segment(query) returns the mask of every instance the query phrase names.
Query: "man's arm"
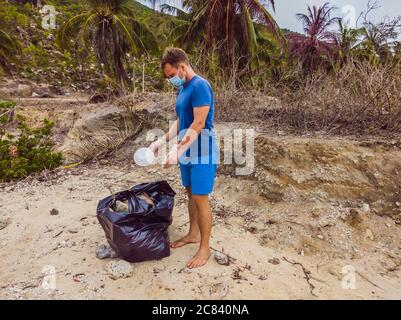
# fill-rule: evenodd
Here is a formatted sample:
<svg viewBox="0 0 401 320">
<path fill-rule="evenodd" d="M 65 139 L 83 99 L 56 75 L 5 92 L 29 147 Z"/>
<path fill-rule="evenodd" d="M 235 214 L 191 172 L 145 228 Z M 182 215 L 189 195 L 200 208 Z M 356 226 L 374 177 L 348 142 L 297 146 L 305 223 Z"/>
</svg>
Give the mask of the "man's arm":
<svg viewBox="0 0 401 320">
<path fill-rule="evenodd" d="M 203 106 L 192 109 L 194 110 L 194 120 L 181 141 L 178 146 L 178 157 L 180 157 L 192 144 L 197 138 L 201 131 L 205 126 L 206 121 L 210 108 L 209 106 Z"/>
<path fill-rule="evenodd" d="M 195 141 L 199 135 L 201 131 L 205 126 L 206 121 L 210 108 L 209 106 L 201 106 L 193 109 L 194 111 L 194 120 L 181 141 L 178 145 L 178 149 L 173 151 L 168 155 L 163 164 L 166 167 L 173 165 L 178 163 L 178 160 L 184 153 Z"/>
<path fill-rule="evenodd" d="M 173 124 L 166 135 L 164 137 L 165 141 L 168 142 L 174 139 L 178 134 L 179 120 L 177 119 Z"/>
<path fill-rule="evenodd" d="M 148 147 L 156 154 L 161 146 L 167 142 L 171 141 L 172 140 L 178 135 L 179 122 L 178 118 L 172 125 L 169 130 L 165 135 L 154 142 Z"/>
</svg>

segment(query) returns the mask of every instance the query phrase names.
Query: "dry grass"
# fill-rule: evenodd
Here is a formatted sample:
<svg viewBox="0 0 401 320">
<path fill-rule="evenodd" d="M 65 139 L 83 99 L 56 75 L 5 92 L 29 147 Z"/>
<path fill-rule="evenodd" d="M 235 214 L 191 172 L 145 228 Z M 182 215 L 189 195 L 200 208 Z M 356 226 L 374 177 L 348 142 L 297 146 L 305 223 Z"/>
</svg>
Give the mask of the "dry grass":
<svg viewBox="0 0 401 320">
<path fill-rule="evenodd" d="M 329 133 L 375 134 L 392 133 L 401 133 L 401 71 L 400 66 L 394 65 L 375 66 L 365 62 L 359 63 L 350 63 L 339 70 L 329 75 L 318 73 L 310 77 L 296 89 L 286 86 L 276 86 L 275 92 L 282 102 L 283 108 L 274 112 L 269 112 L 265 116 L 275 118 L 279 123 L 288 125 L 292 127 L 307 131 L 325 131 Z"/>
<path fill-rule="evenodd" d="M 274 130 L 287 130 L 299 132 L 325 132 L 329 134 L 384 135 L 401 133 L 401 69 L 399 65 L 372 65 L 367 62 L 351 62 L 330 74 L 320 72 L 301 80 L 297 78 L 294 82 L 272 83 L 266 86 L 266 93 L 225 91 L 219 93 L 218 98 L 217 119 L 221 121 L 237 121 L 264 124 Z"/>
</svg>

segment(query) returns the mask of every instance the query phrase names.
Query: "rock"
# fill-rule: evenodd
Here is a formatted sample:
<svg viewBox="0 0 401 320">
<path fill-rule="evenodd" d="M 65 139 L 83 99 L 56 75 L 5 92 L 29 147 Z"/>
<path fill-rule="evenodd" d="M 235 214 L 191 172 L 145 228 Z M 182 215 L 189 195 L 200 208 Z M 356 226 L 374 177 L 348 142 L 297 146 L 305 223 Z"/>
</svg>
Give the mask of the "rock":
<svg viewBox="0 0 401 320">
<path fill-rule="evenodd" d="M 59 211 L 57 209 L 53 208 L 50 212 L 51 215 L 58 215 L 59 213 Z"/>
<path fill-rule="evenodd" d="M 3 85 L 0 89 L 0 95 L 4 95 L 5 96 L 14 98 L 17 97 L 30 97 L 32 93 L 32 86 L 27 84 L 18 84 L 14 81 L 12 81 L 7 84 Z"/>
<path fill-rule="evenodd" d="M 253 234 L 257 234 L 259 232 L 258 225 L 259 224 L 253 223 L 252 223 L 248 226 L 247 231 Z"/>
<path fill-rule="evenodd" d="M 366 238 L 372 241 L 374 241 L 374 237 L 373 233 L 370 229 L 366 229 Z"/>
<path fill-rule="evenodd" d="M 123 260 L 118 260 L 120 261 L 112 261 L 108 263 L 105 267 L 106 272 L 109 274 L 110 278 L 115 279 L 113 280 L 127 278 L 132 276 L 134 271 L 130 263 L 127 262 Z"/>
<path fill-rule="evenodd" d="M 280 137 L 274 137 L 262 134 L 256 137 L 254 149 L 255 153 L 255 165 L 253 176 L 256 180 L 259 194 L 270 201 L 275 202 L 293 198 L 294 195 L 300 199 L 326 199 L 330 198 L 337 199 L 370 199 L 373 193 L 377 199 L 389 199 L 391 194 L 396 194 L 399 190 L 399 181 L 393 178 L 399 168 L 399 158 L 401 154 L 401 150 L 385 150 L 376 151 L 372 148 L 367 152 L 367 147 L 353 141 L 345 141 L 330 139 L 288 138 L 284 140 Z M 379 171 L 375 168 L 382 168 L 382 159 L 391 159 L 384 169 Z M 321 216 L 325 212 L 319 212 Z M 395 152 L 394 156 L 389 154 Z M 312 215 L 316 217 L 319 213 Z"/>
<path fill-rule="evenodd" d="M 268 259 L 268 262 L 271 264 L 276 265 L 280 264 L 280 260 L 278 258 L 274 258 L 272 259 Z"/>
<path fill-rule="evenodd" d="M 318 225 L 319 225 L 320 229 L 321 228 L 331 227 L 336 225 L 335 222 L 325 218 L 324 218 L 320 220 Z"/>
<path fill-rule="evenodd" d="M 72 241 L 68 239 L 62 241 L 57 244 L 57 248 L 70 248 L 76 246 L 76 245 L 75 241 Z"/>
<path fill-rule="evenodd" d="M 317 238 L 321 240 L 324 240 L 324 236 L 320 234 L 316 236 L 318 237 Z"/>
<path fill-rule="evenodd" d="M 102 244 L 96 248 L 96 256 L 98 259 L 117 258 L 118 256 L 118 255 L 109 244 Z"/>
<path fill-rule="evenodd" d="M 214 256 L 216 261 L 221 265 L 223 265 L 228 266 L 230 262 L 228 256 L 222 252 L 216 250 Z"/>
<path fill-rule="evenodd" d="M 212 284 L 209 289 L 209 292 L 211 296 L 216 298 L 221 299 L 225 297 L 228 293 L 229 288 L 229 284 L 226 282 L 222 283 L 220 283 Z"/>
<path fill-rule="evenodd" d="M 24 97 L 29 97 L 32 93 L 32 87 L 30 85 L 22 84 L 18 84 L 17 89 L 16 87 L 16 92 L 19 96 Z"/>
<path fill-rule="evenodd" d="M 370 205 L 367 203 L 363 203 L 362 207 L 362 211 L 365 213 L 368 213 L 370 210 Z"/>
<path fill-rule="evenodd" d="M 160 105 L 168 101 L 160 101 L 156 104 L 144 103 L 140 107 L 131 109 L 130 107 L 122 108 L 118 105 L 110 105 L 92 109 L 94 112 L 87 113 L 75 121 L 73 126 L 69 131 L 62 145 L 57 148 L 57 151 L 62 152 L 63 156 L 64 164 L 70 164 L 95 158 L 100 158 L 120 145 L 128 139 L 133 139 L 137 137 L 143 129 L 160 121 L 164 120 Z M 170 100 L 171 96 L 164 100 Z"/>
<path fill-rule="evenodd" d="M 101 165 L 105 165 L 109 164 L 109 161 L 105 159 L 101 159 L 100 161 L 99 159 L 99 164 Z"/>
</svg>

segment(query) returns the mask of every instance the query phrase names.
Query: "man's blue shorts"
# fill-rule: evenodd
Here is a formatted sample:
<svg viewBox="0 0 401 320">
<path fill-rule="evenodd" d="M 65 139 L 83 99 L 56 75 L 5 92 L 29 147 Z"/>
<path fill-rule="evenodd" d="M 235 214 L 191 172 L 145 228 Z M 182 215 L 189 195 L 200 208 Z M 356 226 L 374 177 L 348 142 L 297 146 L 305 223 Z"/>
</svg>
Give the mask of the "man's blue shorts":
<svg viewBox="0 0 401 320">
<path fill-rule="evenodd" d="M 197 195 L 208 195 L 213 191 L 214 181 L 216 174 L 218 164 L 190 164 L 192 163 L 185 164 L 179 163 L 180 167 L 182 182 L 183 187 L 191 187 L 192 194 Z"/>
</svg>

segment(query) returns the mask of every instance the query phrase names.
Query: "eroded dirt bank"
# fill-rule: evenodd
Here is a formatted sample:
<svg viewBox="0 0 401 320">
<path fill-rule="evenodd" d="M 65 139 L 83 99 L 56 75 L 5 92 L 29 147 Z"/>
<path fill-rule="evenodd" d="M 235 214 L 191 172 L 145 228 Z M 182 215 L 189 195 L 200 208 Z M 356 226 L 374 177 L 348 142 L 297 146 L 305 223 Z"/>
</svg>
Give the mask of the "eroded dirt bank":
<svg viewBox="0 0 401 320">
<path fill-rule="evenodd" d="M 401 298 L 401 233 L 400 220 L 401 208 L 400 187 L 401 153 L 398 142 L 342 139 L 331 137 L 314 138 L 282 136 L 256 128 L 255 167 L 253 174 L 243 177 L 233 175 L 235 166 L 221 166 L 212 200 L 214 213 L 213 248 L 226 253 L 232 258 L 228 266 L 219 265 L 212 256 L 206 268 L 195 270 L 184 269 L 186 261 L 195 253 L 196 244 L 173 250 L 171 256 L 163 260 L 132 264 L 133 274 L 123 279 L 112 279 L 105 269 L 110 260 L 98 260 L 95 255 L 96 246 L 105 242 L 103 232 L 96 218 L 97 201 L 113 192 L 128 188 L 135 184 L 165 178 L 178 193 L 170 236 L 173 240 L 186 232 L 187 212 L 177 168 L 163 170 L 158 166 L 143 168 L 132 164 L 132 151 L 144 144 L 146 129 L 156 125 L 150 121 L 156 113 L 162 115 L 156 124 L 161 126 L 169 120 L 168 110 L 172 97 L 154 97 L 149 108 L 149 99 L 120 102 L 112 105 L 62 105 L 34 106 L 26 100 L 20 110 L 38 110 L 34 117 L 40 118 L 42 109 L 56 117 L 58 148 L 67 148 L 75 156 L 69 163 L 86 159 L 90 149 L 73 142 L 88 141 L 89 137 L 95 146 L 92 160 L 72 168 L 62 168 L 12 184 L 3 184 L 0 190 L 0 298 L 37 298 L 70 299 L 74 298 L 169 299 L 341 299 Z M 54 266 L 56 273 L 56 290 L 47 290 L 42 286 L 45 266 Z M 348 275 L 355 270 L 355 290 L 343 289 L 344 276 Z M 220 124 L 220 128 L 247 126 L 247 124 Z M 96 127 L 96 119 L 100 119 L 101 126 Z M 101 142 L 112 141 L 115 145 Z"/>
</svg>

